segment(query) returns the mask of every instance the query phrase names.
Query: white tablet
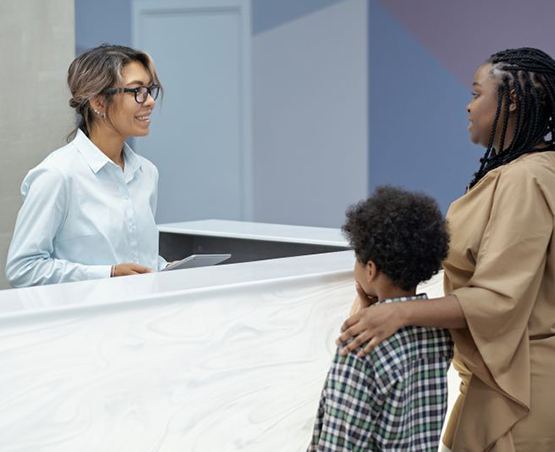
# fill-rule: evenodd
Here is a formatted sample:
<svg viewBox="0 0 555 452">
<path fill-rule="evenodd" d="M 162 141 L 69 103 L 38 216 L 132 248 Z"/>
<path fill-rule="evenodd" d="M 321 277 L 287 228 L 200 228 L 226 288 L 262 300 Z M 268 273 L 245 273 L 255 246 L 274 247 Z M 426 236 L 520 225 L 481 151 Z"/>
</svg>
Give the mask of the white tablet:
<svg viewBox="0 0 555 452">
<path fill-rule="evenodd" d="M 218 264 L 227 260 L 231 257 L 231 254 L 193 254 L 183 259 L 169 264 L 163 269 L 160 271 L 165 271 L 198 267 L 209 266 Z"/>
</svg>

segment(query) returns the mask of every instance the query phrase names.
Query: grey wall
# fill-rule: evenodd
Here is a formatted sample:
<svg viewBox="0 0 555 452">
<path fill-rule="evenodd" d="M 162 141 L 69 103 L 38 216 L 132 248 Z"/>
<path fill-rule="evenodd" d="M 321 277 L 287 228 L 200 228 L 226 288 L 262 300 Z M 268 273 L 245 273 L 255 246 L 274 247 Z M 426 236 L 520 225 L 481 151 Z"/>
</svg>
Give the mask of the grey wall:
<svg viewBox="0 0 555 452">
<path fill-rule="evenodd" d="M 51 151 L 63 144 L 72 127 L 73 119 L 68 103 L 65 79 L 67 68 L 74 55 L 74 11 L 73 0 L 1 0 L 0 5 L 0 36 L 2 63 L 0 74 L 0 84 L 3 88 L 0 108 L 0 288 L 8 287 L 4 274 L 5 260 L 17 212 L 21 203 L 19 188 L 25 174 Z"/>
<path fill-rule="evenodd" d="M 252 64 L 254 221 L 337 227 L 343 220 L 345 206 L 367 195 L 368 185 L 368 85 L 367 0 L 252 0 Z M 108 0 L 76 0 L 76 34 L 77 52 L 104 42 L 131 44 L 131 0 L 112 1 Z M 171 153 L 167 152 L 160 157 L 173 161 Z"/>
<path fill-rule="evenodd" d="M 288 22 L 301 18 L 301 17 L 345 0 L 252 0 L 252 24 L 253 34 L 257 34 L 287 23 Z"/>
<path fill-rule="evenodd" d="M 254 216 L 257 221 L 278 223 L 336 227 L 343 223 L 345 208 L 366 195 L 368 187 L 368 145 L 367 122 L 368 113 L 367 4 L 366 0 L 345 0 L 307 14 L 255 35 L 253 39 L 253 52 Z"/>
<path fill-rule="evenodd" d="M 77 55 L 88 49 L 103 43 L 110 43 L 131 46 L 131 0 L 75 0 L 75 24 L 76 34 L 75 38 L 76 50 Z"/>
</svg>

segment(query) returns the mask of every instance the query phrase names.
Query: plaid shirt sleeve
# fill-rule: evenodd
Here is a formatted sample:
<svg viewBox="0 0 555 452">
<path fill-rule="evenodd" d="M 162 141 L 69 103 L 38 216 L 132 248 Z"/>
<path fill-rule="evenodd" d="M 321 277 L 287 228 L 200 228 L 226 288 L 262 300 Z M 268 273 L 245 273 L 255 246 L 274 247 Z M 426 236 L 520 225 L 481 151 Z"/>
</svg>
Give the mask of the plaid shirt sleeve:
<svg viewBox="0 0 555 452">
<path fill-rule="evenodd" d="M 430 330 L 430 334 L 439 334 L 440 344 L 443 335 L 446 349 L 437 348 L 435 356 L 422 356 L 411 361 L 409 365 L 382 367 L 388 371 L 376 376 L 376 389 L 384 403 L 380 408 L 380 413 L 375 420 L 373 438 L 376 448 L 371 450 L 392 451 L 437 451 L 442 427 L 447 407 L 447 371 L 450 363 L 451 353 L 450 336 L 442 330 Z M 392 360 L 386 349 L 380 358 Z M 426 346 L 425 342 L 421 345 Z"/>
<path fill-rule="evenodd" d="M 359 358 L 352 353 L 344 357 L 340 355 L 337 350 L 322 393 L 311 443 L 308 449 L 309 452 L 337 451 L 352 451 L 373 450 L 368 444 L 372 441 L 374 421 L 379 411 L 379 406 L 382 402 L 378 399 L 378 395 L 373 386 L 373 380 L 369 379 L 371 372 L 365 360 Z"/>
</svg>

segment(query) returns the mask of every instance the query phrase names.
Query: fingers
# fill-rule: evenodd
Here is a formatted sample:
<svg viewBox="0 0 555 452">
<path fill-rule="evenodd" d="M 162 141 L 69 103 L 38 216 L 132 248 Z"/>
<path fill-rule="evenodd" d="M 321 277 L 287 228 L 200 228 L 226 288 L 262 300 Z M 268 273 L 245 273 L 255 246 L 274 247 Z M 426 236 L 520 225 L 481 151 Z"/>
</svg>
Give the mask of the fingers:
<svg viewBox="0 0 555 452">
<path fill-rule="evenodd" d="M 358 357 L 364 357 L 382 342 L 399 330 L 403 325 L 399 311 L 399 303 L 392 303 L 388 305 L 379 305 L 371 306 L 348 318 L 341 327 L 342 332 L 336 342 L 341 347 L 340 354 L 343 355 L 356 351 Z"/>
<path fill-rule="evenodd" d="M 133 264 L 130 265 L 130 268 L 133 272 L 133 274 L 137 274 L 150 273 L 152 272 L 152 269 L 148 268 L 148 267 L 133 263 Z"/>
<path fill-rule="evenodd" d="M 378 325 L 374 325 L 364 316 L 370 312 L 360 312 L 346 319 L 341 328 L 341 334 L 336 341 L 337 346 L 342 346 L 339 353 L 344 356 L 359 349 L 357 356 L 361 357 L 365 356 L 373 350 L 383 339 L 379 339 L 381 334 Z M 368 308 L 363 310 L 366 311 L 372 308 Z"/>
<path fill-rule="evenodd" d="M 340 345 L 349 341 L 353 338 L 357 339 L 356 338 L 359 334 L 360 333 L 364 333 L 364 329 L 362 328 L 358 325 L 354 325 L 346 330 L 342 332 L 342 333 L 336 340 L 336 345 Z"/>
<path fill-rule="evenodd" d="M 352 338 L 356 336 L 364 330 L 364 326 L 361 321 L 363 313 L 364 312 L 360 311 L 350 317 L 342 324 L 341 329 L 342 334 L 338 338 L 335 344 L 339 345 L 346 342 Z"/>
<path fill-rule="evenodd" d="M 381 343 L 381 340 L 376 336 L 374 336 L 365 346 L 361 348 L 357 354 L 358 358 L 362 358 L 367 355 L 377 346 Z"/>
<path fill-rule="evenodd" d="M 344 322 L 341 327 L 341 331 L 343 332 L 347 332 L 347 330 L 358 323 L 360 320 L 361 316 L 361 312 L 358 312 L 358 313 L 351 316 L 346 320 Z M 349 338 L 350 336 L 346 337 Z"/>
<path fill-rule="evenodd" d="M 362 333 L 357 336 L 351 341 L 347 343 L 342 347 L 340 351 L 340 355 L 344 356 L 351 352 L 353 352 L 371 339 L 371 335 L 367 331 L 363 331 Z"/>
<path fill-rule="evenodd" d="M 149 273 L 153 271 L 149 268 L 140 264 L 130 263 L 122 263 L 115 266 L 114 276 L 123 276 L 140 274 Z"/>
<path fill-rule="evenodd" d="M 372 352 L 384 339 L 379 335 L 373 336 L 369 333 L 365 331 L 356 337 L 350 342 L 340 349 L 339 353 L 341 356 L 345 356 L 350 353 L 358 349 L 357 357 L 362 358 Z"/>
</svg>

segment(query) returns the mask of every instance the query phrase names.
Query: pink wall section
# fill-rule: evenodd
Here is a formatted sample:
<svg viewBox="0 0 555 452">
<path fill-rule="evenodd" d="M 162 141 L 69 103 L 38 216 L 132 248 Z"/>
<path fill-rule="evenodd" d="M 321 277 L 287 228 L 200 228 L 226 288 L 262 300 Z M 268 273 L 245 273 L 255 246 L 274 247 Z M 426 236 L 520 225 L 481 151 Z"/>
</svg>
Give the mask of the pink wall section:
<svg viewBox="0 0 555 452">
<path fill-rule="evenodd" d="M 514 47 L 537 47 L 555 56 L 555 0 L 467 0 L 463 1 L 425 0 L 410 1 L 404 0 L 378 0 L 385 9 L 408 30 L 421 45 L 425 47 L 453 74 L 466 86 L 471 82 L 474 67 L 496 51 Z"/>
</svg>

